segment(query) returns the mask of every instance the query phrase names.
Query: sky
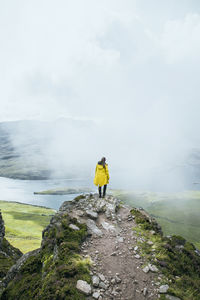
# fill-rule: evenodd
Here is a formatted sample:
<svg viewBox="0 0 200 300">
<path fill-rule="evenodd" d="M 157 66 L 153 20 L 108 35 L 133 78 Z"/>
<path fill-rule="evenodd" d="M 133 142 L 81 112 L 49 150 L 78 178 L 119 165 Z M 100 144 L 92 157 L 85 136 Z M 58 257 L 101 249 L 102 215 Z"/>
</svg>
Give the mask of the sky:
<svg viewBox="0 0 200 300">
<path fill-rule="evenodd" d="M 199 113 L 200 103 L 199 75 L 200 71 L 200 2 L 196 0 L 84 0 L 62 0 L 52 1 L 24 0 L 12 1 L 0 0 L 0 121 L 29 120 L 52 121 L 62 118 L 88 122 L 94 126 L 94 130 L 88 134 L 82 155 L 73 155 L 74 150 L 72 142 L 68 156 L 75 161 L 78 157 L 88 162 L 91 156 L 93 161 L 105 155 L 110 163 L 113 176 L 117 171 L 122 174 L 118 181 L 143 182 L 143 184 L 158 180 L 159 173 L 183 164 L 188 154 L 194 149 L 198 149 L 200 145 L 198 130 L 200 123 Z M 170 176 L 169 185 L 181 180 L 182 173 Z M 57 142 L 64 138 L 62 134 Z M 74 138 L 68 135 L 68 140 Z"/>
</svg>

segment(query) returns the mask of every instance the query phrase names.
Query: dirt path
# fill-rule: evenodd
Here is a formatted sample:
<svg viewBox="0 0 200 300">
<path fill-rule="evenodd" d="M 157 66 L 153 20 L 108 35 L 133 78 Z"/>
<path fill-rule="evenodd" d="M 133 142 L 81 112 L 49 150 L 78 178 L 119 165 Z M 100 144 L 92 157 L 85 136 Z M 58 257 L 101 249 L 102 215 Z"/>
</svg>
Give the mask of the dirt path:
<svg viewBox="0 0 200 300">
<path fill-rule="evenodd" d="M 93 280 L 93 296 L 88 297 L 88 299 L 96 299 L 103 300 L 114 299 L 133 300 L 154 299 L 158 299 L 158 282 L 159 274 L 151 272 L 146 273 L 142 270 L 145 263 L 144 259 L 140 255 L 140 251 L 136 241 L 143 239 L 136 236 L 132 228 L 136 226 L 134 219 L 130 215 L 130 208 L 123 206 L 117 212 L 115 220 L 111 220 L 106 217 L 105 213 L 99 213 L 98 217 L 95 222 L 97 226 L 102 232 L 101 236 L 92 234 L 84 243 L 82 247 L 82 255 L 86 257 L 91 257 L 93 264 L 91 272 Z"/>
</svg>

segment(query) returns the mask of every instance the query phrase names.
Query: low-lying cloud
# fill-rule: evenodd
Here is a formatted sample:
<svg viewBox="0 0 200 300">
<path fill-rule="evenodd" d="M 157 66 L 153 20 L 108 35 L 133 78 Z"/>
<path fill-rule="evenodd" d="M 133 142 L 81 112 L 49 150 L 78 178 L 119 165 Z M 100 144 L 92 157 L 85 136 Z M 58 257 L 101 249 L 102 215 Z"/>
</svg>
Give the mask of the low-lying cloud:
<svg viewBox="0 0 200 300">
<path fill-rule="evenodd" d="M 0 71 L 0 78 L 2 85 L 0 93 L 1 104 L 0 121 L 27 119 L 54 121 L 61 118 L 68 118 L 81 121 L 77 127 L 63 130 L 57 124 L 51 131 L 51 136 L 45 146 L 45 156 L 55 173 L 59 173 L 63 168 L 79 167 L 83 170 L 88 167 L 87 173 L 92 172 L 92 167 L 101 156 L 107 156 L 113 177 L 113 185 L 143 188 L 162 187 L 173 188 L 177 186 L 184 188 L 187 183 L 184 166 L 190 153 L 200 147 L 200 141 L 198 136 L 199 120 L 199 108 L 200 22 L 200 7 L 198 1 L 138 1 L 67 1 L 18 1 L 17 6 L 15 1 L 0 4 L 0 13 L 1 17 L 0 34 L 2 43 L 0 60 L 2 67 Z M 83 122 L 88 125 L 83 129 Z"/>
</svg>

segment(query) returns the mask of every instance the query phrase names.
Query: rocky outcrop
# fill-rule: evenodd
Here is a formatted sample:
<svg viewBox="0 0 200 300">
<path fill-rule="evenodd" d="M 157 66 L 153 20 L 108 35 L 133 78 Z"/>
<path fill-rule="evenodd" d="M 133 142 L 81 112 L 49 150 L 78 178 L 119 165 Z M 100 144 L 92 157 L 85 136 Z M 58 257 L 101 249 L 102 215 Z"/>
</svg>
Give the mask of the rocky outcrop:
<svg viewBox="0 0 200 300">
<path fill-rule="evenodd" d="M 5 228 L 4 223 L 1 212 L 0 213 L 0 280 L 2 280 L 6 275 L 11 266 L 15 264 L 22 254 L 20 250 L 14 247 L 6 240 L 5 235 Z M 4 285 L 3 285 L 1 281 L 0 282 L 0 291 Z"/>
<path fill-rule="evenodd" d="M 41 248 L 22 256 L 9 271 L 3 280 L 4 289 L 0 298 L 1 300 L 28 299 L 39 299 L 43 300 L 58 299 L 84 299 L 93 300 L 130 299 L 141 300 L 148 298 L 156 300 L 159 296 L 163 299 L 179 299 L 198 300 L 200 289 L 200 256 L 194 246 L 178 236 L 164 237 L 161 229 L 157 222 L 142 209 L 133 209 L 121 203 L 119 199 L 112 196 L 99 199 L 97 194 L 78 195 L 73 201 L 65 201 L 42 234 Z"/>
<path fill-rule="evenodd" d="M 3 219 L 1 214 L 1 210 L 0 212 L 0 246 L 1 248 L 1 244 L 3 239 L 5 235 L 5 228 Z"/>
</svg>

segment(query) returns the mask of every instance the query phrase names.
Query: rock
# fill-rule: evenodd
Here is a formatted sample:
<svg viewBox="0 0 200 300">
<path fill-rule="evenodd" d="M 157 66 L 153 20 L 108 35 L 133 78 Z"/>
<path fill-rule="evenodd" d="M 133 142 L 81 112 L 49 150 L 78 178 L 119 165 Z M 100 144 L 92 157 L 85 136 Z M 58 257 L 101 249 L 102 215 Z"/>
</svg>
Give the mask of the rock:
<svg viewBox="0 0 200 300">
<path fill-rule="evenodd" d="M 88 229 L 88 233 L 93 234 L 98 236 L 102 236 L 103 235 L 102 231 L 98 228 L 93 220 L 89 219 L 88 219 L 86 223 Z"/>
<path fill-rule="evenodd" d="M 150 269 L 149 270 L 149 266 L 146 266 L 142 269 L 144 273 L 148 273 Z"/>
<path fill-rule="evenodd" d="M 53 259 L 55 262 L 58 258 L 58 252 L 59 254 L 57 243 L 54 247 L 53 254 Z"/>
<path fill-rule="evenodd" d="M 134 257 L 137 259 L 140 259 L 141 258 L 140 255 L 136 254 Z"/>
<path fill-rule="evenodd" d="M 116 256 L 117 254 L 118 253 L 115 252 L 111 253 L 111 256 Z"/>
<path fill-rule="evenodd" d="M 106 204 L 105 200 L 101 199 L 101 201 L 99 198 L 96 204 L 96 210 L 98 213 L 103 212 L 105 212 L 106 208 Z"/>
<path fill-rule="evenodd" d="M 124 238 L 122 237 L 117 237 L 117 241 L 121 243 L 125 242 L 124 241 Z"/>
<path fill-rule="evenodd" d="M 120 279 L 118 276 L 115 277 L 116 283 L 121 283 L 122 279 L 121 281 L 121 277 Z"/>
<path fill-rule="evenodd" d="M 94 275 L 93 277 L 92 275 L 92 283 L 94 287 L 98 287 L 99 285 L 99 283 L 100 281 L 98 276 Z"/>
<path fill-rule="evenodd" d="M 159 293 L 166 294 L 169 288 L 169 286 L 167 285 L 161 285 L 159 289 Z"/>
<path fill-rule="evenodd" d="M 154 243 L 151 241 L 147 241 L 148 246 L 149 245 L 153 245 Z"/>
<path fill-rule="evenodd" d="M 165 295 L 166 299 L 173 300 L 182 300 L 180 298 L 170 295 L 166 295 L 166 297 Z"/>
<path fill-rule="evenodd" d="M 152 272 L 158 272 L 159 271 L 157 267 L 154 265 L 149 264 L 148 267 L 149 265 L 149 270 Z"/>
<path fill-rule="evenodd" d="M 77 283 L 76 288 L 80 291 L 84 293 L 86 295 L 90 295 L 92 291 L 91 287 L 87 282 L 82 280 L 78 280 Z"/>
<path fill-rule="evenodd" d="M 115 232 L 116 230 L 116 229 L 113 225 L 108 223 L 109 222 L 102 221 L 101 224 L 104 229 L 108 231 L 112 231 Z"/>
<path fill-rule="evenodd" d="M 134 249 L 134 251 L 137 251 L 138 250 L 138 246 L 135 246 Z"/>
<path fill-rule="evenodd" d="M 10 281 L 11 281 L 24 265 L 28 258 L 33 257 L 40 253 L 40 249 L 35 249 L 35 250 L 28 252 L 22 255 L 16 262 L 9 270 L 4 279 L 4 282 L 6 286 Z"/>
<path fill-rule="evenodd" d="M 96 291 L 98 292 L 94 292 L 92 296 L 94 299 L 99 299 L 100 295 L 100 292 Z"/>
<path fill-rule="evenodd" d="M 80 230 L 79 227 L 75 226 L 77 225 L 71 224 L 70 223 L 69 228 L 70 228 L 74 230 Z"/>
<path fill-rule="evenodd" d="M 86 210 L 86 212 L 87 216 L 93 219 L 97 219 L 98 218 L 98 214 L 95 212 L 91 210 Z"/>
<path fill-rule="evenodd" d="M 4 222 L 2 216 L 0 211 L 0 246 L 5 235 L 5 229 Z"/>
<path fill-rule="evenodd" d="M 143 290 L 143 295 L 146 296 L 148 292 L 147 288 L 145 287 Z"/>
<path fill-rule="evenodd" d="M 112 201 L 115 203 L 107 203 L 106 206 L 106 210 L 105 214 L 108 219 L 112 218 L 113 219 L 117 218 L 116 217 L 116 213 L 115 215 L 116 209 L 116 202 L 115 204 L 116 200 L 115 202 L 116 199 Z"/>
<path fill-rule="evenodd" d="M 105 290 L 109 287 L 105 284 L 105 283 L 101 281 L 99 284 L 99 287 Z"/>
<path fill-rule="evenodd" d="M 105 276 L 102 274 L 98 274 L 99 277 L 101 281 L 105 281 Z"/>
</svg>

